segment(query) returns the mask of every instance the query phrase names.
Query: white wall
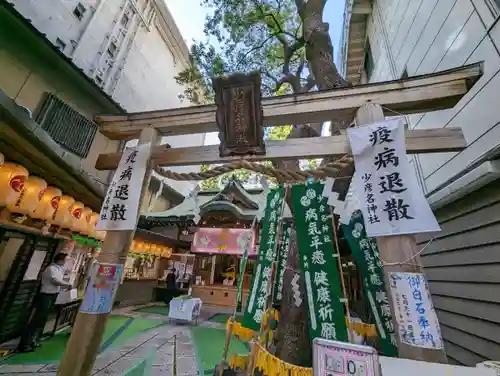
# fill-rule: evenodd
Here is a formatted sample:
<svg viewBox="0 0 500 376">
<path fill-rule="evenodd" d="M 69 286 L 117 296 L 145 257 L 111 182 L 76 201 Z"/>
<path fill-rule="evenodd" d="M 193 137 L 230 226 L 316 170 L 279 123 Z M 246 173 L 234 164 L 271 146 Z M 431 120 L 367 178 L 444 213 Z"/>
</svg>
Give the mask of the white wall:
<svg viewBox="0 0 500 376">
<path fill-rule="evenodd" d="M 184 91 L 175 81 L 174 77 L 185 68 L 184 59 L 173 55 L 173 48 L 165 32 L 159 29 L 159 22 L 150 17 L 154 0 L 11 0 L 17 9 L 24 17 L 29 18 L 37 29 L 46 34 L 48 39 L 55 44 L 58 37 L 67 45 L 63 52 L 74 60 L 77 65 L 88 75 L 93 78 L 97 69 L 106 66 L 105 61 L 110 38 L 117 37 L 120 43 L 118 53 L 109 77 L 102 84 L 103 89 L 109 94 L 129 112 L 144 111 L 176 107 L 189 104 L 181 102 L 178 96 Z M 135 16 L 131 19 L 125 37 L 116 30 L 120 27 L 120 20 L 125 9 L 134 9 Z M 83 19 L 78 20 L 72 12 L 80 2 L 86 9 Z M 138 10 L 144 17 L 138 17 Z"/>
<path fill-rule="evenodd" d="M 113 95 L 115 99 L 131 112 L 154 110 L 179 107 L 188 104 L 188 102 L 181 103 L 178 97 L 185 90 L 176 83 L 174 77 L 186 68 L 179 61 L 175 62 L 173 53 L 162 37 L 157 26 L 153 25 L 150 31 L 141 29 L 134 41 Z"/>
<path fill-rule="evenodd" d="M 70 40 L 78 40 L 81 33 L 92 16 L 92 11 L 91 7 L 95 7 L 102 0 L 67 0 L 63 1 L 57 0 L 9 0 L 24 17 L 32 20 L 34 26 L 39 30 L 46 34 L 48 39 L 55 44 L 57 38 L 59 38 L 67 44 L 67 49 L 63 52 L 67 53 L 72 50 Z M 87 8 L 83 18 L 79 20 L 74 16 L 73 11 L 79 2 Z"/>
<path fill-rule="evenodd" d="M 374 11 L 369 21 L 368 34 L 372 49 L 372 53 L 376 64 L 370 82 L 383 81 L 400 77 L 406 67 L 409 76 L 424 74 L 448 69 L 466 64 L 484 61 L 484 75 L 471 90 L 453 109 L 409 116 L 410 128 L 421 129 L 441 127 L 461 127 L 469 145 L 464 151 L 457 153 L 425 154 L 415 157 L 413 162 L 423 180 L 424 191 L 429 194 L 438 190 L 450 180 L 460 175 L 464 169 L 478 161 L 487 152 L 500 145 L 500 107 L 498 103 L 498 94 L 500 90 L 500 25 L 496 24 L 488 33 L 495 17 L 488 8 L 485 0 L 380 0 L 375 2 Z"/>
</svg>

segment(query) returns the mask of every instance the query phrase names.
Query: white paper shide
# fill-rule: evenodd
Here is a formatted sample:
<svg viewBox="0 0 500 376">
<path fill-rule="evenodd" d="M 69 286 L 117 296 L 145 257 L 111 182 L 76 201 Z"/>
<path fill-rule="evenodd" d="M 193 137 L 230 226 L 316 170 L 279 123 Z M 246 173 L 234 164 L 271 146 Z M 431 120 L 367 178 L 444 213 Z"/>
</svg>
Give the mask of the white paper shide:
<svg viewBox="0 0 500 376">
<path fill-rule="evenodd" d="M 411 346 L 434 349 L 441 349 L 443 346 L 440 328 L 430 294 L 427 283 L 423 274 L 417 273 L 394 272 L 389 274 L 390 287 L 394 310 L 395 318 L 398 323 L 400 341 Z"/>
<path fill-rule="evenodd" d="M 405 146 L 405 131 L 402 119 L 396 119 L 348 129 L 348 135 L 355 162 L 356 173 L 353 181 L 355 190 L 359 197 L 368 235 L 372 237 L 440 231 L 439 226 L 418 183 L 417 178 L 407 156 Z"/>
<path fill-rule="evenodd" d="M 136 227 L 142 187 L 149 157 L 151 150 L 151 143 L 141 145 L 126 149 L 123 153 L 120 162 L 109 187 L 103 204 L 101 210 L 99 220 L 96 226 L 96 230 L 132 230 Z"/>
</svg>

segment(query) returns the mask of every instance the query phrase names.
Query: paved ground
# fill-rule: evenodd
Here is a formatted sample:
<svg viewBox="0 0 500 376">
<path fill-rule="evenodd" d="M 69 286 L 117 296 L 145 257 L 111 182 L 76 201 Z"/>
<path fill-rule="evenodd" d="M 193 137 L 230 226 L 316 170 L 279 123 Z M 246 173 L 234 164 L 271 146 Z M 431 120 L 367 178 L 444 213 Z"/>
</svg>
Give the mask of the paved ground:
<svg viewBox="0 0 500 376">
<path fill-rule="evenodd" d="M 152 361 L 152 376 L 168 376 L 173 374 L 173 349 L 174 337 L 177 342 L 177 375 L 186 376 L 203 375 L 204 371 L 200 365 L 195 353 L 195 349 L 189 325 L 174 325 L 167 323 L 167 316 L 133 311 L 138 307 L 131 307 L 113 311 L 114 315 L 135 316 L 162 321 L 166 324 L 149 330 L 133 338 L 120 347 L 107 350 L 99 355 L 94 366 L 93 376 L 106 376 L 122 375 L 127 370 L 133 367 L 149 356 Z M 0 375 L 56 375 L 58 364 L 5 364 L 0 366 Z M 205 321 L 202 321 L 214 314 L 210 309 L 204 309 L 198 325 L 219 328 L 223 328 L 224 324 Z"/>
</svg>

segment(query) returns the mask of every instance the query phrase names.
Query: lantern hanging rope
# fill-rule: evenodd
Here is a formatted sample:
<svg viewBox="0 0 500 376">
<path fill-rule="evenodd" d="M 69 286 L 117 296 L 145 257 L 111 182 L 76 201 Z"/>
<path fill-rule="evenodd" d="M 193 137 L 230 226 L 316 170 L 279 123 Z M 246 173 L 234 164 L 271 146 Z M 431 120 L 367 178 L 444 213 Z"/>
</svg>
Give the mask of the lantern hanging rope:
<svg viewBox="0 0 500 376">
<path fill-rule="evenodd" d="M 274 177 L 281 182 L 295 182 L 304 181 L 310 178 L 317 179 L 333 176 L 337 177 L 338 173 L 353 165 L 353 159 L 351 155 L 346 155 L 335 161 L 311 170 L 303 171 L 293 171 L 276 169 L 272 167 L 265 166 L 259 163 L 245 160 L 240 160 L 219 166 L 213 168 L 203 172 L 180 173 L 164 169 L 158 166 L 154 168 L 155 172 L 161 176 L 169 179 L 183 181 L 197 181 L 212 178 L 239 169 L 245 169 L 266 175 Z M 343 178 L 350 178 L 350 176 L 344 176 Z"/>
</svg>

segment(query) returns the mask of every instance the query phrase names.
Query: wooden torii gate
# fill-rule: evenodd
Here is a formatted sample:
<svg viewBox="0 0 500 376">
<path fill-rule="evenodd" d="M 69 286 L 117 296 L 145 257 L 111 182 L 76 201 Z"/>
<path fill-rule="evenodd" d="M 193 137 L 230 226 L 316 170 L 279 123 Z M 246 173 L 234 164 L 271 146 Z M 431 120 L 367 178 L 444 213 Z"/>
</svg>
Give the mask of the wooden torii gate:
<svg viewBox="0 0 500 376">
<path fill-rule="evenodd" d="M 385 115 L 409 114 L 453 108 L 482 75 L 482 62 L 437 73 L 388 82 L 356 86 L 351 88 L 288 95 L 262 99 L 263 124 L 270 126 L 313 123 L 335 119 L 356 119 L 356 124 L 361 125 L 383 120 Z M 141 200 L 148 184 L 152 166 L 179 166 L 229 162 L 244 159 L 251 161 L 270 160 L 303 159 L 343 156 L 351 151 L 346 135 L 265 142 L 265 154 L 229 156 L 219 156 L 219 145 L 209 146 L 174 148 L 158 145 L 162 136 L 169 136 L 210 132 L 219 130 L 216 120 L 217 109 L 215 105 L 201 106 L 119 115 L 103 115 L 96 118 L 101 133 L 114 140 L 127 140 L 139 138 L 139 144 L 152 143 L 150 163 L 142 189 Z M 92 374 L 92 368 L 98 352 L 108 315 L 79 313 L 58 371 L 59 376 L 87 376 Z M 467 146 L 461 128 L 442 128 L 437 123 L 435 129 L 407 130 L 407 153 L 421 153 L 454 152 L 462 150 Z M 423 272 L 419 257 L 415 259 L 417 265 L 396 265 L 418 254 L 413 236 L 391 236 L 377 238 L 381 256 L 387 262 L 394 266 L 384 267 L 384 273 L 399 271 L 412 272 Z M 99 261 L 106 263 L 124 263 L 135 231 L 109 231 L 102 246 Z M 439 362 L 446 362 L 446 356 L 443 351 L 417 348 L 398 343 L 399 355 L 404 358 Z M 122 153 L 108 153 L 99 155 L 95 167 L 100 170 L 112 170 L 117 168 Z"/>
</svg>

